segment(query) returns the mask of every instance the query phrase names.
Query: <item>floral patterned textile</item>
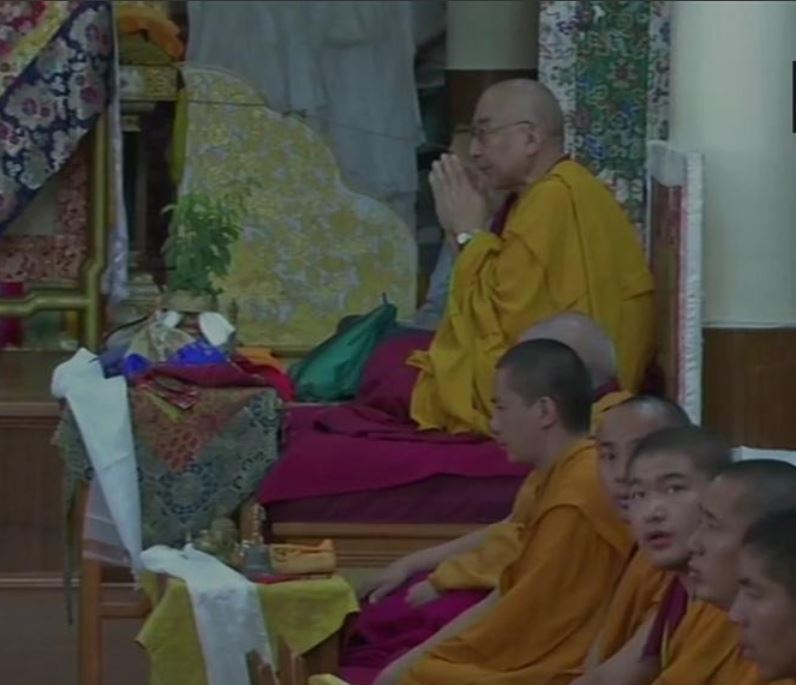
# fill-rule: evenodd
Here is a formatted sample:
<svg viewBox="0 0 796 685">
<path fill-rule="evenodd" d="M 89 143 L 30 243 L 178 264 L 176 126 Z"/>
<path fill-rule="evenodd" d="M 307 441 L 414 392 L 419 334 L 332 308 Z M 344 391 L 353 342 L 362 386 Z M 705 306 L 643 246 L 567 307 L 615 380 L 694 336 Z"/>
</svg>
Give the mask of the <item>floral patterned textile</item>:
<svg viewBox="0 0 796 685">
<path fill-rule="evenodd" d="M 29 286 L 75 286 L 78 280 L 80 268 L 87 252 L 88 198 L 88 151 L 81 145 L 61 171 L 46 182 L 54 185 L 55 202 L 48 207 L 45 216 L 37 215 L 36 219 L 50 225 L 53 230 L 34 233 L 10 231 L 0 239 L 0 281 L 24 283 Z M 26 218 L 28 213 L 23 213 L 14 224 Z"/>
<path fill-rule="evenodd" d="M 180 413 L 177 409 L 177 420 L 163 410 L 155 395 L 143 388 L 131 392 L 131 402 L 136 423 L 136 438 L 146 444 L 172 469 L 177 470 L 185 467 L 224 426 L 234 415 L 254 397 L 262 392 L 262 388 L 224 388 L 212 389 L 198 388 L 197 398 L 188 411 Z"/>
<path fill-rule="evenodd" d="M 234 299 L 238 308 L 236 320 L 242 340 L 251 345 L 311 347 L 332 333 L 343 315 L 365 313 L 381 303 L 383 292 L 406 318 L 414 311 L 416 280 L 416 243 L 405 225 L 390 209 L 371 198 L 353 193 L 343 185 L 335 159 L 322 138 L 297 117 L 284 116 L 268 108 L 263 96 L 235 76 L 216 69 L 187 66 L 183 68 L 187 91 L 186 165 L 181 192 L 192 189 L 219 195 L 234 188 L 236 184 L 252 178 L 257 184 L 249 201 L 243 234 L 231 250 L 233 262 L 229 275 L 218 284 L 225 291 L 220 302 L 226 307 Z"/>
<path fill-rule="evenodd" d="M 0 92 L 4 92 L 16 79 L 22 71 L 43 47 L 47 44 L 66 18 L 74 2 L 65 2 L 59 1 L 47 2 L 40 0 L 33 1 L 3 0 L 0 4 Z"/>
<path fill-rule="evenodd" d="M 51 39 L 0 96 L 0 141 L 3 147 L 0 162 L 0 236 L 51 176 L 64 166 L 107 103 L 110 92 L 111 61 L 113 46 L 110 7 L 108 2 L 86 0 L 75 4 L 72 12 Z"/>
<path fill-rule="evenodd" d="M 242 407 L 236 405 L 236 411 L 201 445 L 196 444 L 196 450 L 176 461 L 168 461 L 157 450 L 158 443 L 144 438 L 139 426 L 146 418 L 133 411 L 133 428 L 140 487 L 143 543 L 144 548 L 157 544 L 175 545 L 184 542 L 187 533 L 197 534 L 219 515 L 229 515 L 252 494 L 261 480 L 277 462 L 283 405 L 272 388 L 257 390 Z M 79 481 L 91 480 L 91 466 L 78 429 L 71 414 L 65 413 L 53 441 L 61 450 L 65 465 L 67 505 L 71 504 Z"/>
<path fill-rule="evenodd" d="M 542 0 L 540 10 L 540 80 L 550 87 L 560 100 L 565 115 L 568 152 L 588 167 L 611 187 L 637 226 L 641 229 L 645 214 L 646 139 L 666 139 L 668 124 L 670 3 L 662 0 L 572 0 L 558 1 Z"/>
</svg>

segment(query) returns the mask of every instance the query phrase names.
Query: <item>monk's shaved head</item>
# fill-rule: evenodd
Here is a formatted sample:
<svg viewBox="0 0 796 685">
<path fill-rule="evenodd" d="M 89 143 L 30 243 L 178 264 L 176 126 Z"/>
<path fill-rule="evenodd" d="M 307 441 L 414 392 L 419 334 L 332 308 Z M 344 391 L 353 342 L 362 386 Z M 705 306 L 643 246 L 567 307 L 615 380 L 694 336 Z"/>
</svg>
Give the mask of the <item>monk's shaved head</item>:
<svg viewBox="0 0 796 685">
<path fill-rule="evenodd" d="M 781 461 L 763 459 L 734 462 L 722 469 L 703 495 L 701 503 L 701 523 L 691 542 L 691 578 L 694 592 L 700 599 L 714 604 L 725 610 L 729 608 L 738 590 L 741 543 L 744 535 L 751 525 L 770 513 L 796 507 L 796 467 Z"/>
<path fill-rule="evenodd" d="M 767 576 L 781 585 L 786 589 L 792 602 L 796 603 L 796 535 L 796 509 L 788 509 L 780 511 L 773 512 L 753 524 L 744 536 L 743 548 L 758 557 Z M 792 654 L 792 644 L 788 642 L 788 647 Z M 787 675 L 796 675 L 795 671 Z"/>
<path fill-rule="evenodd" d="M 618 374 L 614 346 L 610 338 L 600 326 L 588 316 L 578 313 L 563 313 L 537 323 L 522 335 L 518 342 L 543 339 L 555 340 L 569 346 L 580 358 L 590 372 L 593 387 L 598 388 L 616 379 Z"/>
<path fill-rule="evenodd" d="M 628 466 L 630 473 L 639 461 L 661 455 L 680 455 L 686 458 L 696 471 L 711 479 L 733 462 L 731 451 L 725 440 L 703 428 L 691 425 L 666 428 L 649 435 L 639 442 Z"/>
<path fill-rule="evenodd" d="M 754 524 L 746 533 L 740 558 L 740 591 L 736 593 L 729 617 L 740 626 L 742 640 L 746 653 L 758 666 L 761 681 L 769 682 L 796 677 L 796 653 L 792 647 L 796 642 L 796 523 L 796 511 L 792 509 L 769 514 Z"/>
<path fill-rule="evenodd" d="M 616 409 L 622 408 L 631 410 L 636 414 L 659 419 L 661 426 L 670 427 L 681 427 L 691 425 L 691 421 L 684 409 L 677 404 L 667 399 L 649 395 L 636 395 L 617 405 Z"/>
<path fill-rule="evenodd" d="M 732 504 L 750 523 L 772 512 L 796 507 L 796 467 L 786 462 L 772 459 L 756 459 L 734 462 L 719 473 L 718 477 L 722 482 L 736 484 L 737 496 Z"/>
<path fill-rule="evenodd" d="M 498 362 L 497 370 L 506 383 L 523 402 L 530 406 L 542 397 L 550 397 L 556 405 L 563 425 L 572 432 L 588 431 L 591 418 L 592 390 L 588 372 L 585 365 L 570 347 L 558 341 L 546 339 L 524 341 L 509 349 Z"/>
<path fill-rule="evenodd" d="M 469 152 L 473 162 L 485 184 L 496 190 L 520 192 L 543 177 L 561 160 L 564 146 L 564 123 L 561 108 L 552 92 L 545 86 L 533 80 L 516 79 L 495 83 L 482 94 L 475 108 Z"/>
<path fill-rule="evenodd" d="M 482 99 L 490 100 L 494 107 L 517 120 L 527 120 L 533 123 L 544 137 L 563 143 L 564 133 L 564 118 L 560 105 L 550 89 L 537 81 L 526 79 L 512 79 L 496 83 L 482 94 Z"/>
</svg>

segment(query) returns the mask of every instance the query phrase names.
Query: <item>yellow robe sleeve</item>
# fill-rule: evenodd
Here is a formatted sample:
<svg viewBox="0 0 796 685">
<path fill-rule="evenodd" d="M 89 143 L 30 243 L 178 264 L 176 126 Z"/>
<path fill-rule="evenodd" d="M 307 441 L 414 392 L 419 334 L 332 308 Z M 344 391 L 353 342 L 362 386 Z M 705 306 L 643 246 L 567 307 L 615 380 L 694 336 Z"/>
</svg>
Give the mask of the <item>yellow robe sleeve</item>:
<svg viewBox="0 0 796 685">
<path fill-rule="evenodd" d="M 663 659 L 663 669 L 659 677 L 654 681 L 654 685 L 682 685 L 686 683 L 709 683 L 713 685 L 762 685 L 762 681 L 754 664 L 741 656 L 739 646 L 739 633 L 736 626 L 731 623 L 726 613 L 704 602 L 693 601 L 682 621 L 673 634 Z"/>
<path fill-rule="evenodd" d="M 491 525 L 488 536 L 477 549 L 458 555 L 439 564 L 428 578 L 438 591 L 446 591 L 460 589 L 493 589 L 497 586 L 502 572 L 517 556 L 519 545 L 521 525 L 510 520 Z"/>
<path fill-rule="evenodd" d="M 543 319 L 569 310 L 586 314 L 602 326 L 616 345 L 621 386 L 636 392 L 654 350 L 654 298 L 652 277 L 635 230 L 609 191 L 586 169 L 573 161 L 563 161 L 524 193 L 511 212 L 501 238 L 488 232 L 472 238 L 456 260 L 446 312 L 428 351 L 415 353 L 408 362 L 421 370 L 412 395 L 411 414 L 421 429 L 439 429 L 454 433 L 473 431 L 488 435 L 493 371 L 498 359 L 528 327 Z"/>
<path fill-rule="evenodd" d="M 666 588 L 671 581 L 672 576 L 666 572 L 653 567 L 642 552 L 635 551 L 612 597 L 598 641 L 598 659 L 600 663 L 608 659 L 619 651 L 634 635 L 641 626 L 658 608 Z"/>
<path fill-rule="evenodd" d="M 408 362 L 420 368 L 421 373 L 412 396 L 412 416 L 422 429 L 442 429 L 454 433 L 474 430 L 489 434 L 493 370 L 500 356 L 535 322 L 565 310 L 586 311 L 584 271 L 578 241 L 576 218 L 566 188 L 553 177 L 533 187 L 518 202 L 508 221 L 503 237 L 486 233 L 475 236 L 457 258 L 452 279 L 447 311 L 428 352 L 415 353 Z"/>
<path fill-rule="evenodd" d="M 581 511 L 573 506 L 556 506 L 543 515 L 526 535 L 526 542 L 522 554 L 503 576 L 499 603 L 477 623 L 458 636 L 440 644 L 408 671 L 400 685 L 464 685 L 487 682 L 491 685 L 562 685 L 581 672 L 582 663 L 601 623 L 608 597 L 605 589 L 612 587 L 621 568 L 616 549 L 599 536 Z"/>
<path fill-rule="evenodd" d="M 456 556 L 443 562 L 429 575 L 429 580 L 438 591 L 462 589 L 496 589 L 503 570 L 516 559 L 521 548 L 521 532 L 532 516 L 539 480 L 539 473 L 532 473 L 525 479 L 516 496 L 510 517 L 506 520 L 492 525 L 488 535 L 476 549 Z"/>
</svg>

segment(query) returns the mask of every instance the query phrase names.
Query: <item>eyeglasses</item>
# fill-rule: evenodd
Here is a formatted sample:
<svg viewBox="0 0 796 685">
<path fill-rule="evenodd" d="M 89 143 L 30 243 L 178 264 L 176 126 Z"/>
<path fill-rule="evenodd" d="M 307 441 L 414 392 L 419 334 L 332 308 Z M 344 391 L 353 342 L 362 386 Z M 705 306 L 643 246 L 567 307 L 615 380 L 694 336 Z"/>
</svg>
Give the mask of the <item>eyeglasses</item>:
<svg viewBox="0 0 796 685">
<path fill-rule="evenodd" d="M 509 128 L 520 125 L 534 125 L 534 123 L 528 120 L 523 120 L 489 128 L 481 126 L 475 126 L 463 129 L 461 130 L 470 135 L 481 144 L 485 144 L 487 141 L 489 136 Z"/>
</svg>

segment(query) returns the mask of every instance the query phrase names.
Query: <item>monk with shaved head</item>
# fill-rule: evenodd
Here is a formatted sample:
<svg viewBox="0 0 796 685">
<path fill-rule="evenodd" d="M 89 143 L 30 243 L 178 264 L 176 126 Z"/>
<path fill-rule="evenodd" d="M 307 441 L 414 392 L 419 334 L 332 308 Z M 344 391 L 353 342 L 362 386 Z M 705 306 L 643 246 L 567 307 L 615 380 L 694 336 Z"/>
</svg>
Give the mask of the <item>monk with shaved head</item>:
<svg viewBox="0 0 796 685">
<path fill-rule="evenodd" d="M 494 85 L 482 94 L 474 113 L 470 154 L 479 175 L 489 187 L 509 192 L 512 203 L 497 226 L 489 227 L 488 204 L 460 158 L 447 154 L 434 164 L 430 178 L 438 216 L 450 243 L 457 252 L 447 309 L 428 352 L 416 352 L 408 362 L 421 370 L 412 394 L 411 415 L 421 428 L 489 434 L 491 392 L 496 361 L 534 324 L 562 312 L 578 312 L 592 318 L 605 332 L 617 351 L 619 381 L 624 389 L 635 392 L 653 353 L 653 284 L 641 246 L 629 220 L 608 189 L 587 170 L 564 154 L 563 115 L 555 97 L 545 86 L 530 80 L 510 80 Z"/>
<path fill-rule="evenodd" d="M 398 560 L 382 571 L 365 580 L 360 587 L 361 597 L 368 600 L 354 625 L 341 661 L 346 679 L 356 685 L 368 685 L 377 672 L 376 665 L 384 666 L 418 644 L 496 587 L 502 571 L 517 554 L 520 534 L 535 495 L 535 480 L 531 475 L 517 494 L 510 516 L 504 520 L 442 545 L 420 551 Z M 581 359 L 590 377 L 592 389 L 592 419 L 598 418 L 605 409 L 627 397 L 627 393 L 617 393 L 615 357 L 611 341 L 599 325 L 584 315 L 567 313 L 545 319 L 522 334 L 523 341 L 555 341 L 565 344 Z"/>
</svg>

